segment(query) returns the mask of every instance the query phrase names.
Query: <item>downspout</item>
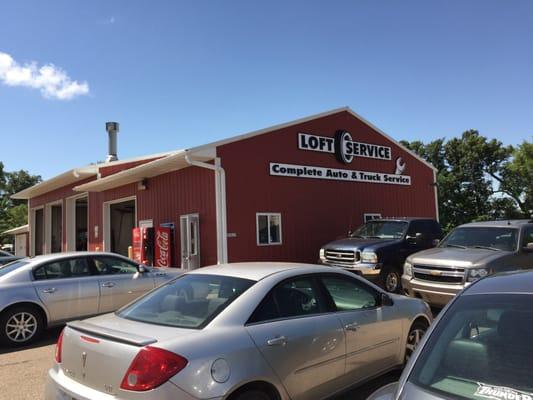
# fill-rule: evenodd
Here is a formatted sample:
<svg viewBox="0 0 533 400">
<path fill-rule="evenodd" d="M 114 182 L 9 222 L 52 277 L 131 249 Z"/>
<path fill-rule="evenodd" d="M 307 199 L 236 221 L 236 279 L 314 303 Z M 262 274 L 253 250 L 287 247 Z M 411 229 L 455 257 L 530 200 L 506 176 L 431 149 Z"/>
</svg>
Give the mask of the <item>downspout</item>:
<svg viewBox="0 0 533 400">
<path fill-rule="evenodd" d="M 212 170 L 215 172 L 215 198 L 216 210 L 217 232 L 217 264 L 223 264 L 228 262 L 227 249 L 227 228 L 226 205 L 226 183 L 225 172 L 221 165 L 221 161 L 219 157 L 215 157 L 213 164 L 190 159 L 188 154 L 185 155 L 185 160 L 189 165 Z"/>
</svg>

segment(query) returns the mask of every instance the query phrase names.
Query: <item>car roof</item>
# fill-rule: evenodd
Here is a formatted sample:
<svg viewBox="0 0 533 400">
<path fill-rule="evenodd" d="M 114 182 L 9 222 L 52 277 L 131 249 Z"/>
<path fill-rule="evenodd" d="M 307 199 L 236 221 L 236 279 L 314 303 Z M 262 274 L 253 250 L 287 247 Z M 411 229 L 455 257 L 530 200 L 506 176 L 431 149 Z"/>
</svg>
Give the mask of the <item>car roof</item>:
<svg viewBox="0 0 533 400">
<path fill-rule="evenodd" d="M 379 218 L 375 218 L 366 222 L 379 221 L 406 221 L 408 222 L 416 220 L 435 221 L 435 220 L 431 218 L 421 217 L 383 217 Z"/>
<path fill-rule="evenodd" d="M 190 274 L 203 274 L 229 276 L 242 278 L 251 280 L 258 281 L 268 276 L 279 273 L 292 270 L 300 274 L 319 272 L 332 272 L 334 270 L 332 267 L 310 264 L 283 262 L 243 262 L 239 263 L 234 263 L 222 264 L 214 266 L 204 267 L 188 272 Z"/>
<path fill-rule="evenodd" d="M 458 227 L 515 227 L 517 228 L 523 225 L 529 224 L 533 224 L 533 220 L 529 219 L 520 219 L 518 220 L 507 220 L 487 221 L 473 222 L 461 225 Z"/>
<path fill-rule="evenodd" d="M 32 263 L 33 263 L 57 260 L 74 257 L 93 256 L 112 256 L 116 257 L 125 258 L 124 256 L 114 253 L 109 252 L 91 251 L 72 251 L 74 252 L 55 253 L 35 256 L 27 259 Z"/>
<path fill-rule="evenodd" d="M 490 294 L 533 294 L 533 270 L 529 270 L 527 271 L 522 271 L 508 272 L 491 275 L 476 282 L 467 288 L 463 293 L 465 295 Z"/>
</svg>

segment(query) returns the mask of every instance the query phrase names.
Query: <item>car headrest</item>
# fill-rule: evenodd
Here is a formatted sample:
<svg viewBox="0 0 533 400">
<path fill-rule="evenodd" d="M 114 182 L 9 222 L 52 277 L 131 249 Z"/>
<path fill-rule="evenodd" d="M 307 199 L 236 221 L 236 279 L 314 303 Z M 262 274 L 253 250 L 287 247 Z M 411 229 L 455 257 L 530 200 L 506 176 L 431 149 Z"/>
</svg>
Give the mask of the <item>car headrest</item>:
<svg viewBox="0 0 533 400">
<path fill-rule="evenodd" d="M 474 379 L 479 379 L 487 376 L 489 369 L 489 360 L 487 348 L 485 344 L 468 339 L 459 339 L 457 340 L 453 340 L 449 345 L 445 355 L 444 364 L 449 371 L 454 375 Z"/>
<path fill-rule="evenodd" d="M 498 335 L 502 338 L 513 342 L 514 341 L 533 343 L 533 332 L 531 328 L 533 325 L 533 311 L 506 310 L 501 316 L 498 325 Z"/>
</svg>

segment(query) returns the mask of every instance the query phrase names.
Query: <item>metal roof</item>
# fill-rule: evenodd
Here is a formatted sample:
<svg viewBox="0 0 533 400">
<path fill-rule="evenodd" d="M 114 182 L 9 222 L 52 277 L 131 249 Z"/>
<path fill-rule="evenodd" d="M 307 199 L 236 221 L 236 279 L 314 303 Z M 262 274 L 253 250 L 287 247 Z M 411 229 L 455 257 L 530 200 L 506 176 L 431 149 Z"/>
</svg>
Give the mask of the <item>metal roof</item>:
<svg viewBox="0 0 533 400">
<path fill-rule="evenodd" d="M 166 153 L 161 153 L 110 162 L 93 164 L 83 167 L 72 169 L 61 174 L 30 187 L 12 195 L 11 198 L 16 199 L 30 199 L 63 187 L 98 175 L 100 168 L 105 168 L 122 164 L 160 157 L 164 157 L 175 152 L 164 152 Z"/>
<path fill-rule="evenodd" d="M 9 235 L 15 235 L 29 232 L 29 225 L 27 224 L 21 226 L 4 231 L 2 234 Z"/>
<path fill-rule="evenodd" d="M 74 191 L 94 191 L 98 192 L 138 181 L 189 166 L 184 156 L 189 155 L 200 161 L 207 161 L 216 157 L 216 147 L 243 140 L 331 115 L 343 112 L 347 112 L 383 136 L 432 170 L 437 171 L 434 166 L 363 118 L 348 107 L 343 107 L 265 128 L 185 150 L 180 150 L 160 154 L 161 158 L 133 168 L 121 171 L 115 174 L 75 187 Z M 82 169 L 70 171 L 11 196 L 17 199 L 28 199 L 86 178 L 74 180 L 70 177 Z M 102 163 L 91 167 L 97 169 L 90 176 L 95 175 L 100 167 L 105 167 L 135 160 L 123 160 L 111 163 Z M 150 158 L 155 156 L 146 156 L 138 160 Z"/>
</svg>

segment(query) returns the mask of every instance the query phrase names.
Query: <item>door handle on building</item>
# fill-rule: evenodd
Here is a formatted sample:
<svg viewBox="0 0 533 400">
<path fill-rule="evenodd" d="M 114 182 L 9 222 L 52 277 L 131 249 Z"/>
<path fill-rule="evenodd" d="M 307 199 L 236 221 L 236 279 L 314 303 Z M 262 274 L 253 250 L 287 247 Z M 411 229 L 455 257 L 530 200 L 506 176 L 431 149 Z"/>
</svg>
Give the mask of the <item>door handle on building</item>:
<svg viewBox="0 0 533 400">
<path fill-rule="evenodd" d="M 115 283 L 113 282 L 104 282 L 102 285 L 102 287 L 110 288 L 115 286 Z"/>
<path fill-rule="evenodd" d="M 354 332 L 358 330 L 359 326 L 356 322 L 345 325 L 345 330 L 350 331 L 354 331 Z"/>
<path fill-rule="evenodd" d="M 277 336 L 277 337 L 267 340 L 267 345 L 270 346 L 275 346 L 279 345 L 284 346 L 287 344 L 287 338 L 283 336 Z"/>
<path fill-rule="evenodd" d="M 42 292 L 44 293 L 48 293 L 48 294 L 56 292 L 58 290 L 55 288 L 45 288 L 47 289 L 43 289 Z"/>
</svg>

